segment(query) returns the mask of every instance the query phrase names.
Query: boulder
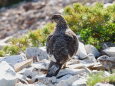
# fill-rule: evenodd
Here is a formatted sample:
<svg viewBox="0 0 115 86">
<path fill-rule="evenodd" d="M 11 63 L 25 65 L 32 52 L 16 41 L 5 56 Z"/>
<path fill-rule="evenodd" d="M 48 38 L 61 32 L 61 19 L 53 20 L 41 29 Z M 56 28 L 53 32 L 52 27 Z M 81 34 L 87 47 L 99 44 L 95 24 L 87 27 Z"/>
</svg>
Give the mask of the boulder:
<svg viewBox="0 0 115 86">
<path fill-rule="evenodd" d="M 15 55 L 11 56 L 7 56 L 0 61 L 5 61 L 11 65 L 13 66 L 18 63 L 23 62 L 26 58 L 21 55 Z"/>
<path fill-rule="evenodd" d="M 76 76 L 71 76 L 71 77 L 65 80 L 60 81 L 56 86 L 72 86 L 72 83 L 80 78 L 79 77 L 78 75 L 74 75 Z"/>
<path fill-rule="evenodd" d="M 38 60 L 48 59 L 48 54 L 47 56 L 46 48 L 44 47 L 39 48 L 35 47 L 30 47 L 32 48 L 27 48 L 26 51 L 26 56 L 29 60 L 29 58 L 33 58 L 34 61 L 40 61 Z"/>
<path fill-rule="evenodd" d="M 115 57 L 115 47 L 109 47 L 105 49 L 102 51 L 111 57 Z"/>
<path fill-rule="evenodd" d="M 97 57 L 101 54 L 100 53 L 93 45 L 88 45 L 90 44 L 86 45 L 85 44 L 85 49 L 87 54 L 92 54 L 96 57 Z"/>
<path fill-rule="evenodd" d="M 77 80 L 72 83 L 72 86 L 87 86 L 86 83 L 86 79 L 85 78 L 81 78 Z"/>
<path fill-rule="evenodd" d="M 7 62 L 3 61 L 0 63 L 0 86 L 15 86 L 17 81 L 16 72 L 14 70 Z"/>
<path fill-rule="evenodd" d="M 56 77 L 58 78 L 64 76 L 68 74 L 74 75 L 86 72 L 86 70 L 84 69 L 77 69 L 68 68 L 60 70 Z"/>
<path fill-rule="evenodd" d="M 79 45 L 78 50 L 76 55 L 77 55 L 79 59 L 84 59 L 88 56 L 87 55 L 84 44 L 83 43 L 79 41 Z"/>
</svg>

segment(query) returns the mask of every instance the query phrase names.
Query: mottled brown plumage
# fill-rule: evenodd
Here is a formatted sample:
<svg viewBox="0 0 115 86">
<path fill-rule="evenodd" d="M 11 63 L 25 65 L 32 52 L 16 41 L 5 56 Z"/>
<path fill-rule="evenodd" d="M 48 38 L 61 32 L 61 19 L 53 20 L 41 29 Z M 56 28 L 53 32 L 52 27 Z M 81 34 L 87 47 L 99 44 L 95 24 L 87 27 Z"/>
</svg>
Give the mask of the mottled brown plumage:
<svg viewBox="0 0 115 86">
<path fill-rule="evenodd" d="M 49 55 L 54 57 L 56 61 L 54 62 L 55 61 L 51 61 L 48 71 L 47 77 L 48 76 L 53 76 L 57 75 L 57 74 L 61 68 L 63 64 L 65 64 L 67 61 L 68 60 L 77 52 L 78 48 L 78 41 L 75 33 L 70 29 L 66 23 L 65 19 L 60 15 L 53 15 L 52 20 L 54 20 L 57 24 L 53 33 L 50 35 L 49 36 L 47 39 L 46 48 L 47 46 L 47 52 Z"/>
</svg>

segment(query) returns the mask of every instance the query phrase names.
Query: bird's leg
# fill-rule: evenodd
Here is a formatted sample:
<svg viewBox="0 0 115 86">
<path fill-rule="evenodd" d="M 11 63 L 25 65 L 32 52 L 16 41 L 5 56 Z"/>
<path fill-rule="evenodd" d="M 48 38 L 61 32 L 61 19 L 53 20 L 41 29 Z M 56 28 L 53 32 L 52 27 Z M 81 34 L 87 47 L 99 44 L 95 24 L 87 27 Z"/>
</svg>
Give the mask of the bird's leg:
<svg viewBox="0 0 115 86">
<path fill-rule="evenodd" d="M 112 75 L 112 69 L 110 65 L 112 64 L 109 64 L 109 70 Z"/>
<path fill-rule="evenodd" d="M 68 68 L 67 65 L 67 63 L 64 63 L 63 67 L 62 65 L 62 69 Z"/>
</svg>

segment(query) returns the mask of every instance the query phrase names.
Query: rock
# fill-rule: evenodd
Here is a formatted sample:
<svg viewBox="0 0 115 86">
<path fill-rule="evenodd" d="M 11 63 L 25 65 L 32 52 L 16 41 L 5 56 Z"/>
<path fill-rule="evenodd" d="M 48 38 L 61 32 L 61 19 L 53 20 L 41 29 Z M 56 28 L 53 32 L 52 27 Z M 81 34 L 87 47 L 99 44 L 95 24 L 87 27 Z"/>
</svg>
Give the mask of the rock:
<svg viewBox="0 0 115 86">
<path fill-rule="evenodd" d="M 49 66 L 50 61 L 45 59 L 43 60 L 32 64 L 32 67 L 37 69 L 40 70 L 47 70 Z"/>
<path fill-rule="evenodd" d="M 15 86 L 16 85 L 17 79 L 16 74 L 14 70 L 7 62 L 4 61 L 0 63 L 0 86 Z"/>
<path fill-rule="evenodd" d="M 87 86 L 86 83 L 87 80 L 85 78 L 81 78 L 72 83 L 72 86 Z"/>
<path fill-rule="evenodd" d="M 35 72 L 34 68 L 30 67 L 31 68 L 25 68 L 17 73 L 20 74 L 24 77 L 20 77 L 23 79 L 27 81 L 29 80 L 27 79 L 32 79 L 33 78 L 38 74 L 40 73 L 36 71 Z M 33 80 L 32 82 L 34 82 Z"/>
<path fill-rule="evenodd" d="M 86 72 L 86 70 L 84 69 L 75 69 L 68 68 L 64 69 L 60 70 L 60 71 L 56 77 L 58 78 L 68 74 L 74 75 Z"/>
<path fill-rule="evenodd" d="M 33 86 L 48 86 L 44 84 L 39 82 L 40 83 L 38 83 Z"/>
<path fill-rule="evenodd" d="M 84 44 L 81 42 L 79 42 L 79 45 L 78 50 L 76 55 L 80 58 L 78 59 L 84 59 L 88 56 L 87 55 Z"/>
<path fill-rule="evenodd" d="M 86 60 L 89 60 L 91 64 L 92 63 L 94 62 L 95 64 L 97 62 L 95 57 L 94 54 L 90 53 L 90 55 L 89 53 Z"/>
<path fill-rule="evenodd" d="M 100 52 L 92 45 L 88 45 L 90 44 L 86 45 L 85 46 L 85 47 L 87 54 L 92 54 L 96 57 L 100 56 Z"/>
<path fill-rule="evenodd" d="M 81 75 L 78 74 L 78 75 L 71 76 L 71 77 L 65 80 L 60 81 L 56 86 L 72 86 L 72 83 L 79 79 L 80 79 Z M 82 74 L 82 78 L 84 75 L 85 74 Z"/>
<path fill-rule="evenodd" d="M 114 85 L 107 83 L 98 83 L 94 86 L 114 86 Z"/>
<path fill-rule="evenodd" d="M 105 49 L 102 51 L 111 57 L 115 57 L 115 47 L 109 47 Z"/>
<path fill-rule="evenodd" d="M 58 83 L 63 80 L 67 80 L 69 78 L 73 76 L 70 74 L 66 74 L 68 75 L 63 76 L 58 79 L 57 80 Z"/>
<path fill-rule="evenodd" d="M 108 57 L 110 56 L 102 55 L 104 56 L 100 56 L 97 60 L 103 65 L 105 69 L 109 70 L 111 72 L 113 71 L 111 70 L 115 68 L 115 57 Z"/>
<path fill-rule="evenodd" d="M 27 58 L 22 57 L 24 56 L 18 55 L 15 55 L 11 56 L 7 56 L 0 61 L 5 61 L 11 65 L 13 66 L 18 63 L 22 62 Z"/>
<path fill-rule="evenodd" d="M 30 47 L 32 48 L 27 48 L 26 51 L 26 56 L 29 60 L 29 58 L 33 58 L 33 59 L 35 62 L 40 60 L 47 59 L 48 59 L 47 52 L 46 53 L 46 48 L 44 47 L 39 48 L 35 47 Z"/>
<path fill-rule="evenodd" d="M 109 47 L 115 47 L 115 43 L 107 42 L 103 43 L 101 45 L 103 49 L 105 49 Z"/>
</svg>

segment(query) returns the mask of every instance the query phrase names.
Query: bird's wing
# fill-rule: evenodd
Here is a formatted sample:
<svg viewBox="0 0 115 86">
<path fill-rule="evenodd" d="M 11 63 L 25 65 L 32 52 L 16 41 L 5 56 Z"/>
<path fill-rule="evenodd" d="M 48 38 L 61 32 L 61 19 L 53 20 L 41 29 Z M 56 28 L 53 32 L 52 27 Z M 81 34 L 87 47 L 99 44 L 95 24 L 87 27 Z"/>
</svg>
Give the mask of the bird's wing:
<svg viewBox="0 0 115 86">
<path fill-rule="evenodd" d="M 53 35 L 49 35 L 46 42 L 46 49 L 48 54 L 51 54 L 53 48 L 52 47 L 52 43 L 51 39 Z"/>
<path fill-rule="evenodd" d="M 73 31 L 69 30 L 66 32 L 67 37 L 65 37 L 68 44 L 68 50 L 71 57 L 72 55 L 73 57 L 74 53 L 75 55 L 78 49 L 78 40 L 75 33 Z"/>
</svg>

